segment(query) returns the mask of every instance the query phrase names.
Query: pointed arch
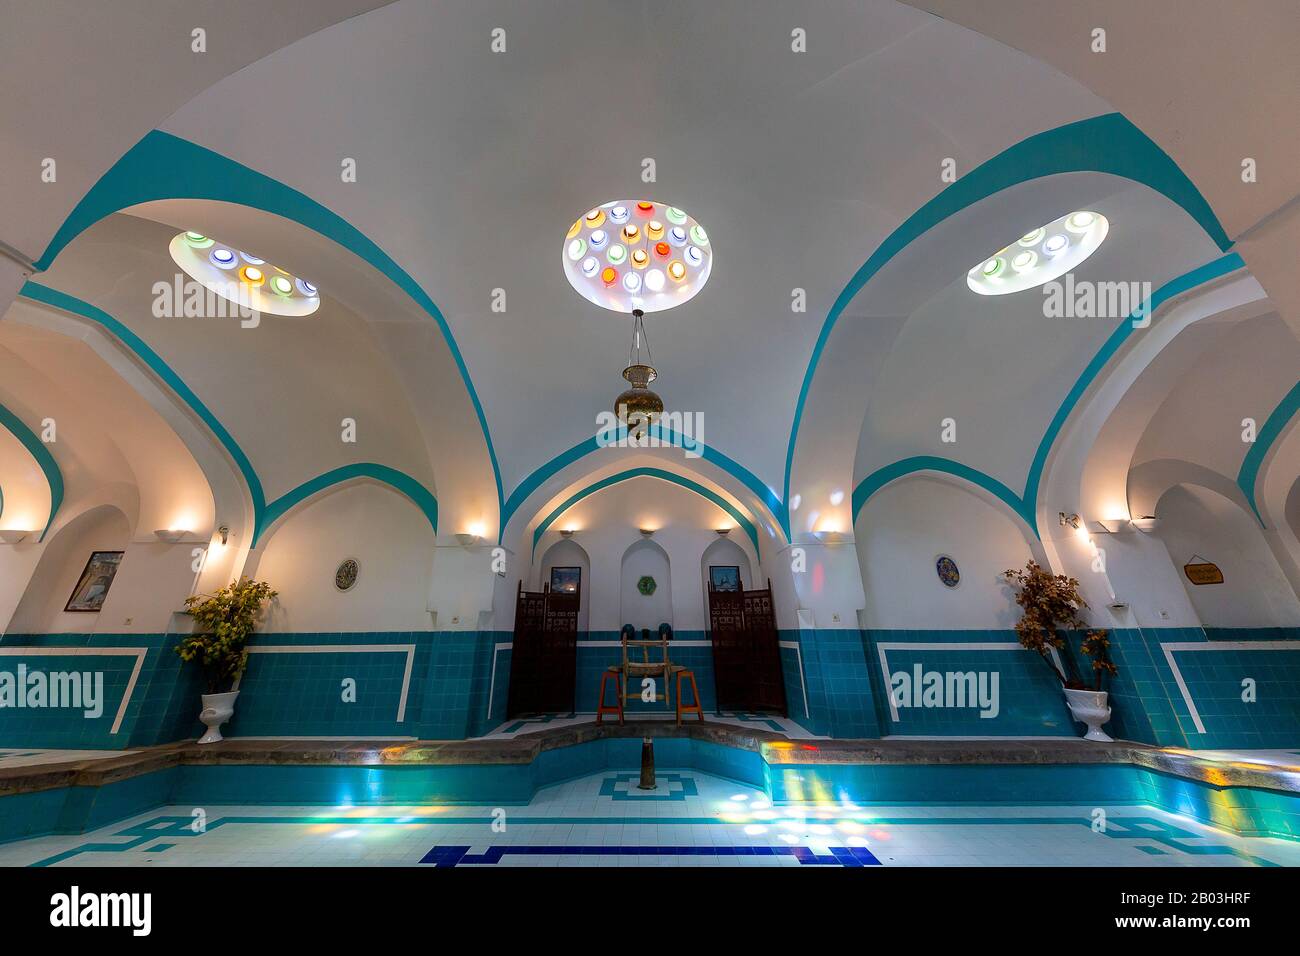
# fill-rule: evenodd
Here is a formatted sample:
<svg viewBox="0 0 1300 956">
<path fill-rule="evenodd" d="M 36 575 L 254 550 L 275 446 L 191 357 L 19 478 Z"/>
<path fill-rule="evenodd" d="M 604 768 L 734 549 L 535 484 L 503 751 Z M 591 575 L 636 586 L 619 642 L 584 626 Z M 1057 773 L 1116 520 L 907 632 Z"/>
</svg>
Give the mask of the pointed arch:
<svg viewBox="0 0 1300 956">
<path fill-rule="evenodd" d="M 743 528 L 753 544 L 756 555 L 760 549 L 757 530 L 752 521 L 729 501 L 703 485 L 670 471 L 656 468 L 642 467 L 627 470 L 607 477 L 584 487 L 553 509 L 538 525 L 533 536 L 532 547 L 534 551 L 547 529 L 570 508 L 588 496 L 612 485 L 639 477 L 652 477 L 678 485 L 701 496 L 724 510 Z"/>
<path fill-rule="evenodd" d="M 263 521 L 259 522 L 252 545 L 255 549 L 265 534 L 295 509 L 326 491 L 339 485 L 367 479 L 389 486 L 411 500 L 424 514 L 435 534 L 438 529 L 438 506 L 436 498 L 423 484 L 405 473 L 391 467 L 371 462 L 363 462 L 340 467 L 318 476 L 300 485 L 267 505 Z"/>
</svg>

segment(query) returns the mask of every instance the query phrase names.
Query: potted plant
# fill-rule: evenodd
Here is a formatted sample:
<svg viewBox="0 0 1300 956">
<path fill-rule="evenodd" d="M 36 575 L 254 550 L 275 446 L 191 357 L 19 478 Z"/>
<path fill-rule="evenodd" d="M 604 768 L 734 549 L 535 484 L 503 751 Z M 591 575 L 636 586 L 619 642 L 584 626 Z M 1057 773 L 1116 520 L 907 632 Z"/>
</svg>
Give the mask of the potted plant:
<svg viewBox="0 0 1300 956">
<path fill-rule="evenodd" d="M 174 649 L 184 662 L 198 662 L 202 668 L 207 692 L 202 695 L 202 708 L 199 718 L 209 730 L 197 741 L 202 744 L 223 740 L 219 727 L 233 716 L 234 704 L 239 692 L 232 689 L 244 671 L 248 654 L 246 645 L 265 603 L 278 595 L 269 584 L 244 578 L 209 595 L 197 595 L 186 598 L 185 605 L 197 625 L 196 632 L 185 637 Z"/>
<path fill-rule="evenodd" d="M 1095 629 L 1087 630 L 1081 645 L 1081 652 L 1091 659 L 1095 685 L 1089 689 L 1082 679 L 1071 655 L 1064 655 L 1065 673 L 1050 656 L 1049 649 L 1063 650 L 1067 645 L 1062 631 L 1087 629 L 1081 613 L 1088 605 L 1080 594 L 1078 580 L 1064 575 L 1054 575 L 1031 559 L 1023 570 L 1007 570 L 1003 576 L 1018 590 L 1016 601 L 1023 612 L 1015 627 L 1021 646 L 1038 653 L 1061 683 L 1072 717 L 1087 726 L 1085 739 L 1103 741 L 1112 740 L 1100 727 L 1109 720 L 1108 692 L 1102 689 L 1103 678 L 1117 674 L 1117 668 L 1110 659 L 1108 631 Z"/>
</svg>

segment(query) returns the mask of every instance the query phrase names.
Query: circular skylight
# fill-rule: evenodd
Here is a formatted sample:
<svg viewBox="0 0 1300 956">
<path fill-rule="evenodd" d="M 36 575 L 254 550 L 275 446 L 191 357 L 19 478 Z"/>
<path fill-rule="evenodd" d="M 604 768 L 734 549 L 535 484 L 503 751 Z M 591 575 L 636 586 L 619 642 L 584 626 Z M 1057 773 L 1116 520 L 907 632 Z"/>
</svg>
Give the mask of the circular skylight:
<svg viewBox="0 0 1300 956">
<path fill-rule="evenodd" d="M 201 283 L 212 292 L 247 309 L 261 313 L 301 317 L 314 313 L 320 306 L 319 291 L 311 282 L 291 274 L 253 255 L 223 244 L 197 232 L 187 231 L 179 234 L 169 242 L 169 252 L 174 261 L 187 275 Z"/>
<path fill-rule="evenodd" d="M 712 271 L 713 251 L 707 231 L 695 220 L 679 208 L 647 200 L 616 200 L 590 210 L 572 224 L 565 238 L 562 253 L 563 268 L 572 287 L 586 299 L 603 308 L 628 314 L 637 308 L 645 312 L 663 311 L 688 301 L 702 289 Z"/>
<path fill-rule="evenodd" d="M 982 295 L 1003 295 L 1036 287 L 1064 275 L 1087 259 L 1101 244 L 1108 232 L 1108 222 L 1105 216 L 1092 211 L 1075 211 L 1029 233 L 969 270 L 966 282 L 971 290 Z"/>
</svg>

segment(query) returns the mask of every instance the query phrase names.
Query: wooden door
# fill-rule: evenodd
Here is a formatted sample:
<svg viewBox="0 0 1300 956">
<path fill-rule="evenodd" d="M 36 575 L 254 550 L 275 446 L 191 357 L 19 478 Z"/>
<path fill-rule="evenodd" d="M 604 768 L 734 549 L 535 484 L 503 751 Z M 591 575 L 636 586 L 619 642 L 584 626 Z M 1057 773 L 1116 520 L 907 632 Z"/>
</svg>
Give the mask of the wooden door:
<svg viewBox="0 0 1300 956">
<path fill-rule="evenodd" d="M 770 588 L 750 591 L 718 591 L 710 583 L 709 598 L 710 628 L 713 645 L 715 687 L 719 710 L 786 714 L 784 684 Z"/>
<path fill-rule="evenodd" d="M 576 645 L 580 592 L 564 593 L 548 591 L 546 598 L 545 626 L 542 638 L 543 656 L 540 669 L 539 711 L 549 713 L 572 713 L 575 707 L 576 673 Z"/>
<path fill-rule="evenodd" d="M 549 584 L 542 592 L 525 592 L 520 581 L 517 597 L 507 710 L 507 717 L 547 713 L 570 713 L 574 710 L 577 622 L 580 593 L 557 594 L 549 590 Z"/>
<path fill-rule="evenodd" d="M 743 592 L 743 612 L 749 643 L 752 696 L 752 706 L 747 708 L 754 711 L 773 712 L 786 716 L 787 708 L 778 634 L 770 583 L 767 588 Z"/>
<path fill-rule="evenodd" d="M 748 710 L 747 666 L 751 654 L 743 615 L 743 594 L 739 591 L 719 591 L 709 582 L 709 620 L 713 651 L 715 686 L 719 710 Z"/>
</svg>

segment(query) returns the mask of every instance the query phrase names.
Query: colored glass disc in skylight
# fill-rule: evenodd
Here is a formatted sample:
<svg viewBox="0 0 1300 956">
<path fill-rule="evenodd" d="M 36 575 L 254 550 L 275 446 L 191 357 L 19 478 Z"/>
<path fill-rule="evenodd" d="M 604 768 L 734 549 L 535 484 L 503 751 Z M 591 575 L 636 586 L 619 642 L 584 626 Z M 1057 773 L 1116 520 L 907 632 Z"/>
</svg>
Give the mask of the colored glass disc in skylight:
<svg viewBox="0 0 1300 956">
<path fill-rule="evenodd" d="M 320 306 L 319 292 L 316 286 L 247 252 L 225 245 L 199 232 L 187 231 L 174 236 L 167 250 L 178 267 L 213 293 L 246 309 L 267 314 L 291 316 L 305 316 L 314 313 Z"/>
<path fill-rule="evenodd" d="M 627 199 L 608 202 L 583 214 L 566 234 L 561 264 L 572 287 L 587 300 L 611 311 L 630 312 L 637 308 L 645 312 L 661 311 L 691 300 L 703 287 L 712 271 L 713 255 L 706 230 L 682 209 L 643 199 Z"/>
<path fill-rule="evenodd" d="M 1037 287 L 1064 275 L 1083 263 L 1100 245 L 1108 233 L 1109 224 L 1105 216 L 1091 211 L 1076 211 L 1033 230 L 970 269 L 967 274 L 967 284 L 971 290 L 982 295 L 1003 295 Z"/>
</svg>

